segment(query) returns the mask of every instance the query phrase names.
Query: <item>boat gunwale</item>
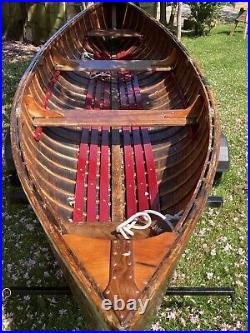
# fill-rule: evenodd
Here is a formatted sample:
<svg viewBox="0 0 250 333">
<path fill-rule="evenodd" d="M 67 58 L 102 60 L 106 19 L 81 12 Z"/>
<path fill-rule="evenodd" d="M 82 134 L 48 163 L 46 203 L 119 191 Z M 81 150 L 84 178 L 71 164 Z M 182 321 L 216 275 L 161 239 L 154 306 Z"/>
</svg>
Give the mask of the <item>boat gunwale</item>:
<svg viewBox="0 0 250 333">
<path fill-rule="evenodd" d="M 200 71 L 199 66 L 191 58 L 187 50 L 162 24 L 139 8 L 133 4 L 129 4 L 137 10 L 141 12 L 153 21 L 167 33 L 172 40 L 180 49 L 190 62 L 196 73 L 205 94 L 207 103 L 209 122 L 209 139 L 206 157 L 204 163 L 199 179 L 187 206 L 179 222 L 179 226 L 184 225 L 184 228 L 177 238 L 170 251 L 166 253 L 161 263 L 151 278 L 148 284 L 142 292 L 145 297 L 152 297 L 158 288 L 160 293 L 168 282 L 163 280 L 166 275 L 169 275 L 169 270 L 173 271 L 178 258 L 181 254 L 201 214 L 206 201 L 215 175 L 219 152 L 220 138 L 219 118 L 216 104 L 210 88 L 203 81 L 203 76 Z M 23 93 L 28 83 L 32 78 L 33 71 L 41 58 L 52 42 L 56 41 L 58 37 L 88 11 L 93 10 L 102 5 L 101 3 L 96 3 L 74 17 L 58 30 L 43 46 L 34 58 L 24 74 L 19 84 L 15 95 L 11 113 L 11 143 L 15 165 L 22 185 L 31 205 L 38 216 L 41 224 L 50 241 L 67 268 L 72 272 L 71 265 L 75 268 L 75 273 L 71 274 L 83 294 L 94 301 L 99 302 L 103 299 L 102 295 L 95 289 L 87 275 L 83 277 L 77 270 L 79 266 L 76 259 L 72 257 L 72 253 L 66 243 L 63 239 L 57 227 L 50 222 L 47 214 L 39 200 L 34 196 L 31 179 L 29 178 L 22 160 L 21 152 L 19 148 L 20 142 L 19 137 L 18 110 Z M 108 325 L 115 327 L 121 327 L 120 322 L 114 311 L 111 317 L 107 320 L 107 313 L 99 307 L 98 311 L 104 313 L 104 319 Z M 141 321 L 138 312 L 133 315 L 132 324 L 136 326 Z M 126 327 L 131 324 L 129 317 L 122 328 Z M 167 267 L 166 261 L 173 260 L 172 264 Z M 194 204 L 197 199 L 198 204 Z M 60 255 L 64 252 L 64 256 Z"/>
</svg>

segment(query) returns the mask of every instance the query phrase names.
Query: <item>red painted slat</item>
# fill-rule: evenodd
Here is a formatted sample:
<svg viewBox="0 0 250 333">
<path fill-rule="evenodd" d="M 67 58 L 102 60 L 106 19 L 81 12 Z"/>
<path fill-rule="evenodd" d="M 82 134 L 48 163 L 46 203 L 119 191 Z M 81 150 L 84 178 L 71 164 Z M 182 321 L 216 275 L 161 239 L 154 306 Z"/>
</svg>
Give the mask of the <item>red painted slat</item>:
<svg viewBox="0 0 250 333">
<path fill-rule="evenodd" d="M 100 211 L 99 216 L 100 222 L 109 222 L 109 130 L 108 126 L 107 128 L 102 128 L 102 138 L 100 164 Z M 104 109 L 110 109 L 110 82 L 105 82 L 104 85 L 103 108 Z"/>
<path fill-rule="evenodd" d="M 91 132 L 91 141 L 90 146 L 89 161 L 88 176 L 87 197 L 87 221 L 90 222 L 94 222 L 97 220 L 96 213 L 96 189 L 97 181 L 96 183 L 97 177 L 97 164 L 98 142 L 98 130 L 92 127 Z"/>
<path fill-rule="evenodd" d="M 81 143 L 79 149 L 79 154 L 78 158 L 77 171 L 75 191 L 75 203 L 73 213 L 73 223 L 77 223 L 85 221 L 84 208 L 85 186 L 85 177 L 87 165 L 88 155 L 88 151 L 89 143 L 88 145 L 89 133 L 89 129 L 83 128 L 82 133 L 82 138 Z M 92 79 L 89 84 L 86 97 L 85 104 L 86 109 L 90 109 L 92 104 L 92 100 L 95 86 L 95 83 Z"/>
<path fill-rule="evenodd" d="M 118 79 L 119 91 L 120 101 L 121 109 L 128 109 L 129 107 L 128 99 L 126 91 L 126 84 L 124 79 L 125 79 L 123 74 L 122 73 L 118 73 Z"/>
<path fill-rule="evenodd" d="M 134 169 L 133 150 L 131 144 L 130 129 L 128 128 L 123 128 L 124 148 L 124 157 L 125 177 L 126 199 L 126 205 L 127 219 L 137 211 L 136 198 L 135 188 Z"/>
<path fill-rule="evenodd" d="M 138 128 L 133 128 L 132 131 L 133 135 L 134 153 L 135 157 L 136 175 L 137 183 L 138 201 L 138 205 L 139 211 L 143 210 L 148 209 L 148 196 L 146 180 L 145 168 L 144 159 L 143 149 L 141 141 L 140 133 L 140 129 Z"/>
<path fill-rule="evenodd" d="M 138 202 L 138 207 L 139 211 L 144 210 L 148 208 L 148 197 L 146 179 L 144 162 L 144 158 L 143 149 L 141 141 L 140 130 L 138 127 L 132 127 L 133 143 L 134 155 L 136 175 L 137 190 Z M 132 83 L 132 78 L 130 73 L 130 79 L 126 79 L 129 105 L 130 109 L 136 108 L 136 102 L 135 95 Z"/>
<path fill-rule="evenodd" d="M 138 78 L 136 74 L 134 74 L 132 78 L 132 81 L 134 89 L 135 96 L 136 100 L 136 104 L 138 109 L 143 109 L 143 99 L 141 94 L 139 85 Z"/>
<path fill-rule="evenodd" d="M 147 129 L 141 129 L 145 157 L 146 163 L 147 172 L 148 184 L 149 191 L 150 205 L 151 209 L 158 211 L 160 210 L 159 199 L 159 194 L 157 181 L 155 169 L 153 153 L 149 135 Z"/>
<path fill-rule="evenodd" d="M 126 210 L 127 218 L 136 213 L 137 209 L 136 198 L 135 185 L 134 172 L 134 168 L 133 149 L 131 145 L 131 127 L 123 127 L 124 161 L 125 177 L 126 199 Z M 128 108 L 128 100 L 126 92 L 126 86 L 123 74 L 119 72 L 118 76 L 119 78 L 118 82 L 121 108 Z"/>
<path fill-rule="evenodd" d="M 144 128 L 139 129 L 141 130 L 143 145 L 145 157 L 146 167 L 147 172 L 148 188 L 150 204 L 150 208 L 158 211 L 160 210 L 159 197 L 159 193 L 156 174 L 154 162 L 154 158 L 148 130 Z M 133 75 L 133 83 L 136 101 L 137 106 L 138 110 L 143 108 L 143 101 L 142 96 L 140 90 L 138 79 L 136 75 Z"/>
<path fill-rule="evenodd" d="M 91 141 L 90 146 L 89 163 L 88 176 L 87 199 L 87 222 L 94 222 L 97 220 L 96 203 L 96 197 L 97 175 L 97 166 L 98 144 L 98 128 L 91 128 Z M 92 94 L 93 97 L 95 92 L 94 105 L 93 109 L 100 109 L 101 87 L 101 83 L 98 79 L 96 82 L 96 90 Z M 93 82 L 96 80 L 92 80 Z"/>
<path fill-rule="evenodd" d="M 84 209 L 84 203 L 85 189 L 84 185 L 86 168 L 86 163 L 88 156 L 88 144 L 89 132 L 86 128 L 82 132 L 82 136 L 80 145 L 79 150 L 79 154 L 77 168 L 76 184 L 75 189 L 75 201 L 73 213 L 73 223 L 76 223 L 84 221 L 83 211 Z"/>
<path fill-rule="evenodd" d="M 116 59 L 122 60 L 120 59 L 125 59 L 130 56 L 131 56 L 131 55 L 133 52 L 135 48 L 133 47 L 135 46 L 131 46 L 129 49 L 121 51 L 118 54 L 117 52 Z"/>
<path fill-rule="evenodd" d="M 130 109 L 134 109 L 135 107 L 135 97 L 133 88 L 131 80 L 131 73 L 126 75 L 126 80 L 127 92 L 129 107 Z"/>
</svg>

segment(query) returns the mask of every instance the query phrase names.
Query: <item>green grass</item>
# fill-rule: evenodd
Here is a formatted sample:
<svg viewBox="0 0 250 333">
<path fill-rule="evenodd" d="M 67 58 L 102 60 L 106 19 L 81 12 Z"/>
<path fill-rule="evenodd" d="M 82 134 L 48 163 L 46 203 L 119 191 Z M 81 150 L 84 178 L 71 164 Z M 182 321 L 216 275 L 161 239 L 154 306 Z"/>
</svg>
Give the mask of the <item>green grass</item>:
<svg viewBox="0 0 250 333">
<path fill-rule="evenodd" d="M 171 286 L 227 286 L 236 288 L 236 300 L 233 304 L 229 298 L 205 297 L 166 297 L 153 326 L 154 329 L 181 330 L 247 330 L 247 324 L 247 41 L 242 39 L 242 33 L 236 33 L 233 37 L 228 36 L 230 26 L 222 25 L 215 28 L 210 36 L 196 38 L 184 37 L 183 42 L 192 56 L 197 60 L 210 83 L 219 105 L 222 129 L 229 142 L 231 162 L 230 171 L 224 175 L 222 182 L 213 192 L 224 197 L 224 206 L 219 209 L 208 209 L 203 215 L 178 265 L 171 282 Z M 64 285 L 62 275 L 48 246 L 46 238 L 30 207 L 22 208 L 12 207 L 11 212 L 7 212 L 4 193 L 3 237 L 4 245 L 4 268 L 3 277 L 6 285 L 42 285 L 51 286 Z M 77 330 L 86 328 L 84 317 L 73 301 L 67 297 L 19 297 L 13 296 L 5 303 L 3 328 L 12 330 L 19 329 L 62 329 Z M 27 66 L 27 62 L 12 64 L 4 64 L 3 73 L 3 101 L 4 125 L 8 124 L 11 101 L 21 75 Z M 4 179 L 4 191 L 7 184 Z"/>
</svg>

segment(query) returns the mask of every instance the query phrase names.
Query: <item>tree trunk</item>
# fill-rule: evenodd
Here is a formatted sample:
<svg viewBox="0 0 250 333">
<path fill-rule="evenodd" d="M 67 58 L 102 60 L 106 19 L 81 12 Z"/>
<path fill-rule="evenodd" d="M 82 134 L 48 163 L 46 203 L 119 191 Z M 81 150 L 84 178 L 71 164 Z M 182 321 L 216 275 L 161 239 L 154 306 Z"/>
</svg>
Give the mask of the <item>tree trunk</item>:
<svg viewBox="0 0 250 333">
<path fill-rule="evenodd" d="M 173 2 L 172 5 L 170 17 L 168 25 L 171 27 L 173 27 L 174 23 L 175 13 L 176 15 L 176 9 L 177 3 L 175 2 Z"/>
<path fill-rule="evenodd" d="M 78 14 L 81 10 L 80 5 L 81 7 L 80 2 L 78 6 L 76 3 L 66 2 L 66 10 L 67 20 L 71 19 L 73 17 Z"/>
<path fill-rule="evenodd" d="M 158 6 L 159 2 L 141 2 L 140 5 L 141 8 L 143 9 L 149 14 L 155 18 L 157 18 Z"/>
<path fill-rule="evenodd" d="M 182 16 L 182 2 L 179 2 L 178 4 L 177 19 L 177 38 L 180 42 L 181 38 L 181 32 Z"/>
<path fill-rule="evenodd" d="M 31 5 L 32 4 L 18 2 L 16 3 L 4 3 L 3 6 L 3 37 L 7 39 L 14 40 L 18 40 L 23 41 L 24 39 L 24 28 L 27 18 L 28 9 Z"/>
<path fill-rule="evenodd" d="M 166 7 L 167 3 L 165 2 L 160 2 L 160 22 L 164 25 L 166 25 L 167 24 L 166 19 Z"/>
<path fill-rule="evenodd" d="M 85 8 L 87 8 L 94 2 L 85 2 Z"/>
</svg>

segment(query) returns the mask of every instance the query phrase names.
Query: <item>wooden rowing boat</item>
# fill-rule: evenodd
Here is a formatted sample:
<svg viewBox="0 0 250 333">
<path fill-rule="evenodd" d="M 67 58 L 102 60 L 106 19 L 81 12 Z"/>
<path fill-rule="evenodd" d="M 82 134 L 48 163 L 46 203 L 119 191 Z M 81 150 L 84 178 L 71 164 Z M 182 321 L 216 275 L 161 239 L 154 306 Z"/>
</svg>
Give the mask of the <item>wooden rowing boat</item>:
<svg viewBox="0 0 250 333">
<path fill-rule="evenodd" d="M 59 30 L 41 49 L 25 73 L 19 85 L 14 100 L 11 121 L 11 135 L 13 156 L 20 181 L 33 208 L 44 229 L 77 299 L 89 315 L 89 322 L 99 329 L 133 329 L 144 328 L 150 321 L 160 303 L 172 272 L 203 210 L 215 175 L 218 157 L 220 132 L 214 99 L 199 69 L 182 45 L 160 24 L 134 5 L 129 3 L 109 4 L 96 3 L 75 17 Z M 104 309 L 103 300 L 113 301 L 116 296 L 130 306 L 123 309 Z M 148 302 L 144 314 L 130 300 Z"/>
</svg>

